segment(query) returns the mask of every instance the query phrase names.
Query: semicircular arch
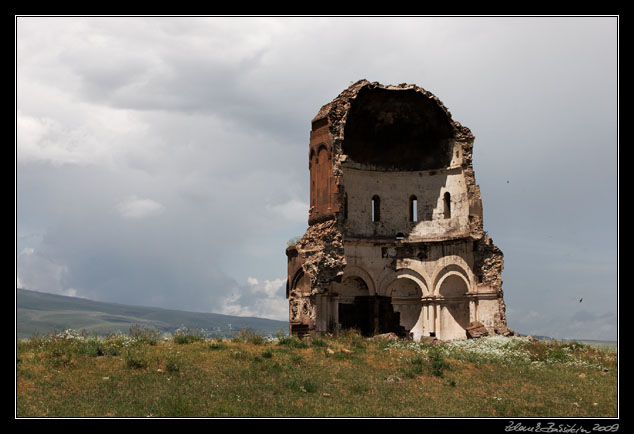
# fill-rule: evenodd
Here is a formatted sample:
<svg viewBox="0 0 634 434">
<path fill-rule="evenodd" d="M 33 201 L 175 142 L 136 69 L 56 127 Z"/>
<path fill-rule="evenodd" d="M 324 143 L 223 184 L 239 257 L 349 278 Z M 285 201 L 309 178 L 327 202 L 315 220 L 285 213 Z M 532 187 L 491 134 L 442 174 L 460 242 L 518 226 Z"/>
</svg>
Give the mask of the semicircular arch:
<svg viewBox="0 0 634 434">
<path fill-rule="evenodd" d="M 304 271 L 300 268 L 293 276 L 291 283 L 289 288 L 290 292 L 295 291 L 299 291 L 299 293 L 306 294 L 310 292 L 310 282 Z"/>
<path fill-rule="evenodd" d="M 443 296 L 449 296 L 449 297 L 466 294 L 469 290 L 469 283 L 463 274 L 457 271 L 448 271 L 442 275 L 437 284 L 436 294 Z M 444 287 L 443 284 L 448 281 L 448 285 Z M 455 282 L 460 282 L 458 284 Z"/>
<path fill-rule="evenodd" d="M 419 273 L 410 269 L 405 268 L 399 269 L 396 273 L 396 279 L 409 279 L 416 283 L 420 289 L 422 296 L 426 296 L 431 295 L 431 291 L 425 277 Z M 387 285 L 389 286 L 392 282 Z"/>
<path fill-rule="evenodd" d="M 469 272 L 470 268 L 466 262 L 460 256 L 447 256 L 443 262 L 436 267 L 432 276 L 432 293 L 438 295 L 439 293 L 440 285 L 448 273 L 458 274 L 465 282 L 469 292 L 473 286 L 473 282 L 472 273 Z"/>
<path fill-rule="evenodd" d="M 352 265 L 347 265 L 344 269 L 342 281 L 349 277 L 358 277 L 364 281 L 368 289 L 370 297 L 376 295 L 376 288 L 374 280 L 368 272 L 362 268 L 358 266 Z"/>
<path fill-rule="evenodd" d="M 304 275 L 303 269 L 299 268 L 293 276 L 291 280 L 291 290 L 295 289 L 296 288 L 299 281 Z"/>
</svg>

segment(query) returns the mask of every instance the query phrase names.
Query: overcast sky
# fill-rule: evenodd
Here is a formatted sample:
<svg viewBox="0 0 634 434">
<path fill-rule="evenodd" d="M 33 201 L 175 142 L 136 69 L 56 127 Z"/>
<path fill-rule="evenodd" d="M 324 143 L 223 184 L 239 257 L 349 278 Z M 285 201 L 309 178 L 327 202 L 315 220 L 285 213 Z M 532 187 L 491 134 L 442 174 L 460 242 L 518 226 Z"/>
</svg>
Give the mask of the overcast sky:
<svg viewBox="0 0 634 434">
<path fill-rule="evenodd" d="M 306 231 L 309 193 L 308 152 L 310 122 L 321 106 L 361 78 L 386 84 L 414 83 L 437 95 L 454 117 L 475 134 L 474 168 L 483 199 L 485 229 L 505 254 L 503 284 L 509 325 L 521 333 L 580 339 L 617 339 L 618 288 L 618 19 L 614 17 L 17 17 L 16 28 L 16 286 L 103 301 L 288 320 L 288 306 L 285 297 L 286 241 Z"/>
</svg>

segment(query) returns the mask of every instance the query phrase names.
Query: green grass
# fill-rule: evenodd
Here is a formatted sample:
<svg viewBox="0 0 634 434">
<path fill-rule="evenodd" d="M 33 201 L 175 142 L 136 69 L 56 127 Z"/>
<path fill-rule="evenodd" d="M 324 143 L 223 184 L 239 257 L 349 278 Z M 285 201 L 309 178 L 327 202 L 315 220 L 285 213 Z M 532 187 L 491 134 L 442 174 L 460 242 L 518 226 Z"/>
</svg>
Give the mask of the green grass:
<svg viewBox="0 0 634 434">
<path fill-rule="evenodd" d="M 301 340 L 282 336 L 272 342 L 249 331 L 231 340 L 199 338 L 177 343 L 177 338 L 155 340 L 137 329 L 128 334 L 97 338 L 68 333 L 46 338 L 34 337 L 17 343 L 17 417 L 523 417 L 617 417 L 617 360 L 615 351 L 569 342 L 533 342 L 523 338 L 491 338 L 442 344 L 434 346 L 404 341 L 388 343 L 348 333 L 338 337 L 312 337 Z"/>
</svg>

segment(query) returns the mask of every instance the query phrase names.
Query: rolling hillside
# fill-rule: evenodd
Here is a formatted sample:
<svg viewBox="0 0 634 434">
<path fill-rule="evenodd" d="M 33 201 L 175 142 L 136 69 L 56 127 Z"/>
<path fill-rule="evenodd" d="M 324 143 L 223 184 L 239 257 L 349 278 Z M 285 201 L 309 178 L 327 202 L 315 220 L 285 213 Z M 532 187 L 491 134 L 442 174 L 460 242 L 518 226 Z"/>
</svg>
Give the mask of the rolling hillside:
<svg viewBox="0 0 634 434">
<path fill-rule="evenodd" d="M 249 328 L 263 335 L 274 335 L 281 330 L 285 332 L 289 329 L 287 322 L 260 318 L 231 316 L 218 314 L 189 312 L 151 307 L 135 306 L 101 302 L 22 289 L 16 289 L 16 333 L 18 339 L 27 338 L 35 334 L 45 335 L 54 330 L 61 331 L 66 329 L 85 330 L 89 334 L 103 335 L 118 332 L 127 333 L 130 327 L 137 325 L 144 327 L 157 329 L 162 332 L 173 333 L 177 328 L 185 327 L 191 330 L 204 329 L 213 335 L 227 336 L 241 329 Z"/>
</svg>

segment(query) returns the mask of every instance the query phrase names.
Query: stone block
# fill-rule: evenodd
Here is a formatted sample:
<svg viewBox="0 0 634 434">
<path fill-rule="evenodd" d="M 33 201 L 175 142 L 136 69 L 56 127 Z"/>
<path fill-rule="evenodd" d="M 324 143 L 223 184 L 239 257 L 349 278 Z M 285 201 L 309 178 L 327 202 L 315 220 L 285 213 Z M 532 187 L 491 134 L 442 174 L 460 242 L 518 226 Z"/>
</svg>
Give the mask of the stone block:
<svg viewBox="0 0 634 434">
<path fill-rule="evenodd" d="M 472 339 L 479 338 L 483 336 L 488 336 L 488 331 L 482 323 L 478 321 L 475 321 L 470 323 L 470 324 L 466 329 L 467 338 Z"/>
</svg>

